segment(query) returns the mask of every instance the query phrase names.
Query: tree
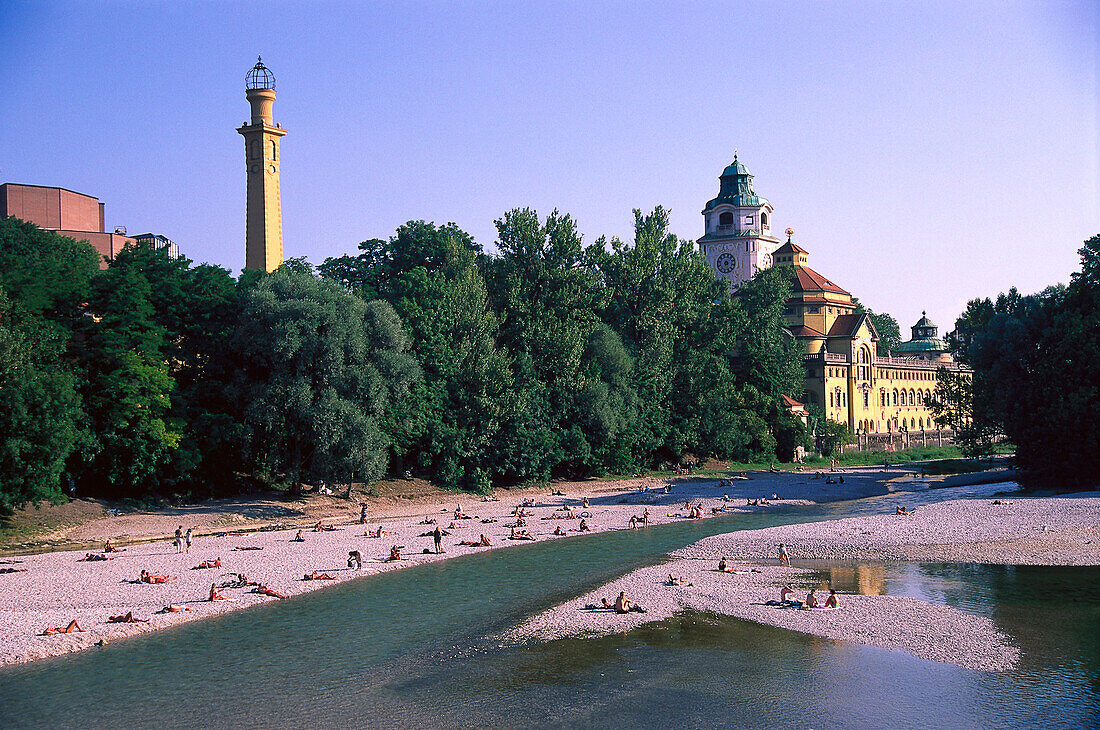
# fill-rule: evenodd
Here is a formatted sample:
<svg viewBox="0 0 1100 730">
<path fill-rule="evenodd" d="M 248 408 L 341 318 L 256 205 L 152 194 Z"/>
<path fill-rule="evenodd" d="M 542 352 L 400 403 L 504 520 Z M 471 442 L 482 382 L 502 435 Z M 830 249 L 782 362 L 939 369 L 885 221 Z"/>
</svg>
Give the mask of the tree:
<svg viewBox="0 0 1100 730">
<path fill-rule="evenodd" d="M 289 481 L 293 485 L 322 480 L 340 483 L 377 480 L 388 468 L 389 442 L 383 426 L 395 400 L 404 397 L 418 374 L 415 363 L 407 353 L 407 335 L 391 305 L 381 301 L 365 302 L 332 283 L 297 268 L 284 267 L 264 277 L 246 294 L 232 345 L 238 368 L 234 386 L 244 421 L 253 472 L 266 479 Z"/>
<path fill-rule="evenodd" d="M 90 450 L 80 456 L 81 465 L 90 492 L 114 496 L 134 496 L 159 486 L 158 475 L 180 442 L 179 423 L 170 417 L 171 393 L 175 386 L 165 355 L 164 328 L 155 323 L 151 284 L 138 270 L 127 267 L 113 267 L 94 278 L 88 310 L 92 316 L 83 319 L 77 351 L 85 377 L 82 390 L 94 437 Z"/>
<path fill-rule="evenodd" d="M 58 502 L 64 499 L 61 483 L 66 459 L 73 450 L 80 435 L 81 410 L 72 375 L 57 361 L 56 354 L 49 352 L 6 324 L 8 304 L 0 287 L 0 515 L 29 501 L 47 500 Z"/>
</svg>

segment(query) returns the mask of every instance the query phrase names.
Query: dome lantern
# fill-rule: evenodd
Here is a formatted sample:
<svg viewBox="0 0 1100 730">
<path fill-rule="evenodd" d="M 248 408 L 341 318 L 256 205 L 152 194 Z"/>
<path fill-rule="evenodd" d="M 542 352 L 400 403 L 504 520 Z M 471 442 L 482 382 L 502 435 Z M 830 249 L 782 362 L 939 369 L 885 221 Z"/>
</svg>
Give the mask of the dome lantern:
<svg viewBox="0 0 1100 730">
<path fill-rule="evenodd" d="M 258 60 L 254 67 L 250 70 L 246 76 L 246 90 L 262 89 L 275 90 L 275 78 L 272 72 L 262 63 L 262 57 L 258 56 Z"/>
</svg>

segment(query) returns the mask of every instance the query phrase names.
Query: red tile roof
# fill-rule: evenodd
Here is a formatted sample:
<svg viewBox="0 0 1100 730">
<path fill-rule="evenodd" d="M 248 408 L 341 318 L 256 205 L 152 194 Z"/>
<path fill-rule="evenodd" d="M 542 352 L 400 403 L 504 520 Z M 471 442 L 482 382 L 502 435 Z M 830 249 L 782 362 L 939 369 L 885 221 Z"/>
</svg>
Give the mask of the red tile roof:
<svg viewBox="0 0 1100 730">
<path fill-rule="evenodd" d="M 796 337 L 825 337 L 824 334 L 816 330 L 805 325 L 797 325 L 790 328 L 792 335 Z"/>
<path fill-rule="evenodd" d="M 802 291 L 824 291 L 845 294 L 851 294 L 810 268 L 805 266 L 793 266 L 797 276 L 792 288 L 795 292 Z"/>
<path fill-rule="evenodd" d="M 808 253 L 807 251 L 789 241 L 788 241 L 773 253 L 776 254 L 785 254 L 804 253 Z"/>
</svg>

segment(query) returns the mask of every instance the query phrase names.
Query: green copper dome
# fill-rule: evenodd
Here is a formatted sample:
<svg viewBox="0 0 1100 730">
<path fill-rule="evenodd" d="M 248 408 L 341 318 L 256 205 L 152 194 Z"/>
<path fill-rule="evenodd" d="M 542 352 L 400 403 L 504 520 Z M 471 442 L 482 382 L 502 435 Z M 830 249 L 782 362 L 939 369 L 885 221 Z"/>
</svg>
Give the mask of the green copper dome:
<svg viewBox="0 0 1100 730">
<path fill-rule="evenodd" d="M 767 204 L 767 200 L 756 195 L 752 183 L 753 177 L 744 164 L 738 161 L 736 153 L 733 162 L 725 168 L 720 178 L 721 185 L 719 195 L 706 204 L 705 210 L 709 210 L 720 204 L 727 204 L 739 207 L 758 207 Z"/>
<path fill-rule="evenodd" d="M 943 339 L 938 337 L 938 328 L 927 316 L 927 312 L 922 312 L 922 318 L 911 328 L 912 339 L 897 346 L 894 353 L 944 351 L 948 349 Z"/>
</svg>

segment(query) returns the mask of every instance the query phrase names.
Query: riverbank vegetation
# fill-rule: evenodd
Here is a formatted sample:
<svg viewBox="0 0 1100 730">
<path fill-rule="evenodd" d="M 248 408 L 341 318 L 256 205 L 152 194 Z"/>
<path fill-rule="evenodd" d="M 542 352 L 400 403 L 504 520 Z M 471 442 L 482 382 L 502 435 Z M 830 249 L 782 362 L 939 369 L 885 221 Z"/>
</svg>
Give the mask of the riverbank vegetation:
<svg viewBox="0 0 1100 730">
<path fill-rule="evenodd" d="M 1015 465 L 1020 471 L 1021 484 L 1032 487 L 1089 489 L 1100 483 L 1100 434 L 1092 413 L 1100 396 L 1100 236 L 1095 236 L 1080 249 L 1081 270 L 1072 274 L 1070 284 L 1052 286 L 1037 294 L 1024 296 L 1014 288 L 996 298 L 972 299 L 956 323 L 951 343 L 957 358 L 974 369 L 972 379 L 942 372 L 932 403 L 938 421 L 955 429 L 967 455 L 989 454 L 1002 437 L 1016 446 Z"/>
<path fill-rule="evenodd" d="M 219 266 L 199 265 L 141 246 L 126 249 L 102 272 L 91 247 L 11 218 L 0 221 L 0 503 L 8 507 L 31 500 L 62 499 L 66 491 L 114 498 L 183 492 L 197 497 L 233 493 L 247 486 L 368 483 L 390 474 L 413 474 L 444 486 L 476 491 L 551 478 L 637 472 L 685 457 L 789 462 L 795 446 L 807 444 L 805 429 L 782 405 L 781 395 L 801 392 L 801 352 L 784 331 L 782 313 L 789 291 L 787 270 L 763 271 L 733 299 L 688 242 L 669 234 L 667 212 L 659 207 L 647 216 L 636 211 L 634 241 L 600 239 L 585 246 L 570 216 L 513 209 L 497 221 L 499 255 L 491 256 L 455 225 L 408 222 L 388 240 L 366 240 L 355 254 L 327 260 L 316 267 L 293 259 L 271 274 L 246 272 L 237 280 Z"/>
</svg>

